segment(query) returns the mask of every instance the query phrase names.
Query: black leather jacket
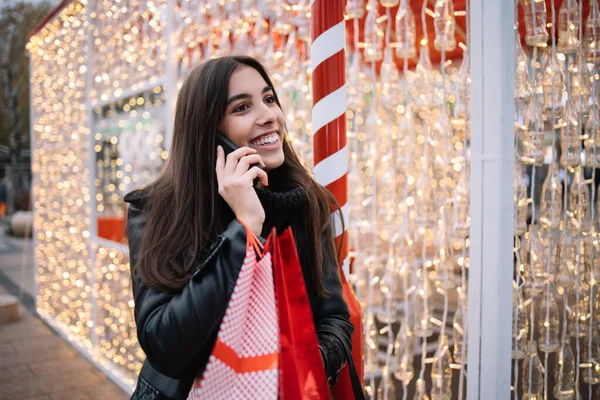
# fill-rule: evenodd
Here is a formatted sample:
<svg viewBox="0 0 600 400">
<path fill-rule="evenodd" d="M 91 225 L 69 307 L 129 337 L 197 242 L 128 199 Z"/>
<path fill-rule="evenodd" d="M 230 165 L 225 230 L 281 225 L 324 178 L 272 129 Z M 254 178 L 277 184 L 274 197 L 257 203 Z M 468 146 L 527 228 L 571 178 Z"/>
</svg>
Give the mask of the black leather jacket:
<svg viewBox="0 0 600 400">
<path fill-rule="evenodd" d="M 196 376 L 204 371 L 217 336 L 218 330 L 245 256 L 246 244 L 246 230 L 236 219 L 227 228 L 208 248 L 203 250 L 189 284 L 179 293 L 163 292 L 146 286 L 135 272 L 135 267 L 147 217 L 144 209 L 147 199 L 143 189 L 124 196 L 129 205 L 127 226 L 129 242 L 132 286 L 135 305 L 135 316 L 138 340 L 147 357 L 140 374 L 137 387 L 132 399 L 186 399 Z M 330 385 L 334 384 L 345 357 L 338 354 L 327 354 L 332 349 L 336 349 L 335 341 L 344 340 L 347 346 L 352 346 L 351 336 L 354 328 L 350 322 L 348 308 L 342 296 L 340 279 L 335 264 L 324 266 L 324 285 L 331 295 L 325 299 L 316 296 L 311 287 L 307 287 L 316 328 Z M 332 336 L 319 330 L 333 326 L 343 335 Z M 335 346 L 324 346 L 325 341 Z"/>
</svg>

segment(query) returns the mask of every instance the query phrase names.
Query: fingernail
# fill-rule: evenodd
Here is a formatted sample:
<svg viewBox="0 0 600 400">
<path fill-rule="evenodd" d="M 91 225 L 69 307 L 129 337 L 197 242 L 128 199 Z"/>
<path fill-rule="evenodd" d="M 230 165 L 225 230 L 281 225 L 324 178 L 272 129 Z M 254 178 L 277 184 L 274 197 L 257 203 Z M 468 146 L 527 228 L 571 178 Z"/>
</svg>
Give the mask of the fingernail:
<svg viewBox="0 0 600 400">
<path fill-rule="evenodd" d="M 218 145 L 217 147 L 217 151 L 220 152 L 223 150 L 221 145 Z"/>
</svg>

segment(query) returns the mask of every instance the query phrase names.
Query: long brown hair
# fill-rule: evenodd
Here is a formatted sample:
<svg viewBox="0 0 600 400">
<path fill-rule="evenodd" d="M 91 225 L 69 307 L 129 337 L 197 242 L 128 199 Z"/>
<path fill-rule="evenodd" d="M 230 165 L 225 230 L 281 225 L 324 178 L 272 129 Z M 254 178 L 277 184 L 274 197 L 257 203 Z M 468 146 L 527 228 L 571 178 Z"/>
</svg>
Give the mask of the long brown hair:
<svg viewBox="0 0 600 400">
<path fill-rule="evenodd" d="M 254 58 L 243 56 L 229 56 L 210 60 L 192 70 L 182 86 L 177 99 L 172 143 L 169 158 L 160 176 L 148 188 L 147 221 L 140 249 L 140 255 L 135 269 L 145 284 L 156 289 L 168 291 L 179 291 L 188 283 L 199 253 L 203 249 L 222 232 L 235 217 L 228 205 L 219 194 L 215 169 L 216 161 L 216 131 L 225 114 L 229 82 L 233 73 L 242 66 L 253 67 L 270 87 L 274 86 L 262 64 Z M 283 149 L 285 160 L 283 165 L 269 173 L 270 187 L 285 183 L 285 187 L 300 187 L 305 189 L 307 200 L 307 214 L 304 218 L 303 228 L 308 239 L 306 245 L 308 260 L 311 272 L 310 280 L 318 296 L 326 296 L 327 292 L 323 284 L 323 264 L 326 257 L 331 263 L 336 261 L 330 213 L 331 205 L 335 200 L 329 192 L 314 181 L 295 153 L 288 140 L 283 140 Z M 275 94 L 277 104 L 281 107 L 279 100 Z"/>
</svg>

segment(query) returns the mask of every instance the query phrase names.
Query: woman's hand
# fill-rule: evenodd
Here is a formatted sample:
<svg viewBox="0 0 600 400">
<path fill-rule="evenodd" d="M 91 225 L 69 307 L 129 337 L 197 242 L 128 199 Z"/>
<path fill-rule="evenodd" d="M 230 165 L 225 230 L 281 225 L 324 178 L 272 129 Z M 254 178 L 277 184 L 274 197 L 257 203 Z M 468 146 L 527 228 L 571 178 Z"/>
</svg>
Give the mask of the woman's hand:
<svg viewBox="0 0 600 400">
<path fill-rule="evenodd" d="M 218 145 L 217 152 L 216 172 L 218 183 L 218 192 L 228 204 L 234 213 L 237 219 L 241 220 L 253 231 L 256 236 L 260 235 L 265 218 L 265 213 L 253 186 L 253 182 L 255 178 L 259 178 L 264 186 L 268 186 L 268 177 L 265 171 L 257 167 L 249 168 L 253 164 L 258 163 L 264 167 L 263 159 L 256 152 L 256 150 L 246 147 L 239 148 L 231 153 L 225 158 L 223 148 Z"/>
</svg>

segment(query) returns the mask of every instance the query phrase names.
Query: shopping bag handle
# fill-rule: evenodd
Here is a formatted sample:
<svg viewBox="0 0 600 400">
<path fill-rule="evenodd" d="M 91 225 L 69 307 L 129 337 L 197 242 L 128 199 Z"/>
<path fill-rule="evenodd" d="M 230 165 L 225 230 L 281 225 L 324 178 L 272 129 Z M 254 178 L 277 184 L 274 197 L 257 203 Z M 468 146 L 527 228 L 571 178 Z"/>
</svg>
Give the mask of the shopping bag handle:
<svg viewBox="0 0 600 400">
<path fill-rule="evenodd" d="M 247 235 L 247 243 L 253 246 L 255 250 L 259 257 L 259 258 L 263 258 L 264 245 L 256 235 L 242 220 L 238 219 L 237 219 L 239 223 L 245 227 Z"/>
<path fill-rule="evenodd" d="M 333 326 L 329 326 L 325 327 L 320 327 L 318 332 L 325 332 L 330 334 L 334 336 L 338 341 L 341 345 L 346 356 L 347 362 L 355 400 L 365 400 L 364 392 L 354 362 L 350 348 L 344 340 L 342 340 L 341 335 L 338 328 Z"/>
</svg>

